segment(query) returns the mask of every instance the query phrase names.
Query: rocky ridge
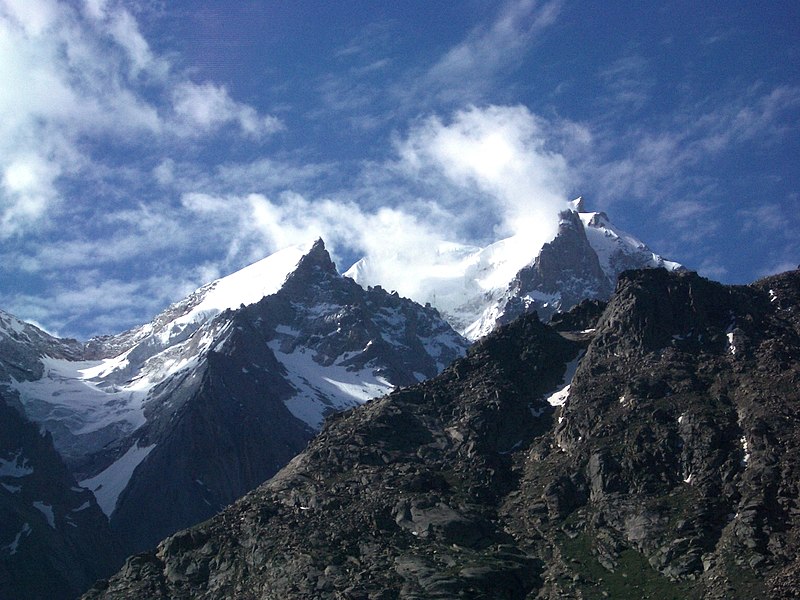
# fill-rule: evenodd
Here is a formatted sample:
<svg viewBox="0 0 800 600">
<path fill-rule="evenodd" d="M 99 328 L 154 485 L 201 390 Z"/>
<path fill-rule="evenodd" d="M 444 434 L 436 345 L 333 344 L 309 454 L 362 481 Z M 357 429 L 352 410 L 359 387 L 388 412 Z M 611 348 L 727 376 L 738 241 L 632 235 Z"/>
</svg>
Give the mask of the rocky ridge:
<svg viewBox="0 0 800 600">
<path fill-rule="evenodd" d="M 591 598 L 595 597 L 782 598 L 795 596 L 800 546 L 798 388 L 800 381 L 800 273 L 792 272 L 740 287 L 725 287 L 691 274 L 656 270 L 627 272 L 593 328 L 583 326 L 597 306 L 581 305 L 573 319 L 582 329 L 568 331 L 569 318 L 556 331 L 529 314 L 492 334 L 435 379 L 399 391 L 330 420 L 310 446 L 275 477 L 209 521 L 164 540 L 155 551 L 130 558 L 118 575 L 97 585 L 85 598 L 279 598 Z M 580 361 L 571 382 L 563 380 L 578 357 Z M 551 401 L 558 390 L 564 402 Z"/>
<path fill-rule="evenodd" d="M 198 366 L 166 382 L 156 401 L 145 407 L 147 423 L 136 432 L 136 448 L 152 448 L 135 471 L 111 515 L 111 525 L 130 549 L 143 550 L 178 529 L 205 519 L 271 476 L 306 446 L 326 414 L 350 408 L 395 386 L 434 376 L 448 363 L 464 352 L 467 344 L 440 319 L 436 312 L 380 290 L 366 290 L 339 275 L 321 243 L 301 260 L 279 291 L 250 306 L 220 314 L 209 325 L 215 332 L 213 345 Z"/>
</svg>

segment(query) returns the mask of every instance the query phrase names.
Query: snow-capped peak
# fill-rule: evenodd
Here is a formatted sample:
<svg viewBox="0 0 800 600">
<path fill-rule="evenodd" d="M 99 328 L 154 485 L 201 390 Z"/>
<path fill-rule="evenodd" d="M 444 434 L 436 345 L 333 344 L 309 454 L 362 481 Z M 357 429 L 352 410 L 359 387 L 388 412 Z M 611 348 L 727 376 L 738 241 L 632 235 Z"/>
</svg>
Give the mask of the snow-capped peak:
<svg viewBox="0 0 800 600">
<path fill-rule="evenodd" d="M 644 242 L 615 226 L 604 212 L 587 212 L 579 211 L 579 216 L 584 226 L 587 238 L 598 257 L 601 267 L 608 277 L 614 281 L 619 274 L 626 269 L 639 268 L 656 268 L 661 267 L 671 270 L 677 270 L 683 268 L 678 262 L 666 260 L 654 253 Z"/>
<path fill-rule="evenodd" d="M 227 309 L 232 309 L 257 302 L 266 296 L 278 292 L 289 274 L 294 271 L 303 257 L 307 255 L 320 240 L 313 243 L 293 245 L 278 251 L 225 277 L 216 280 L 198 289 L 193 295 L 198 297 L 199 301 L 186 313 L 173 322 L 177 324 L 206 319 Z"/>
<path fill-rule="evenodd" d="M 225 310 L 258 302 L 263 297 L 277 292 L 282 286 L 288 275 L 294 271 L 304 256 L 310 252 L 320 240 L 291 246 L 274 253 L 231 274 L 204 285 L 180 301 L 170 306 L 157 316 L 149 323 L 118 335 L 95 338 L 89 341 L 88 348 L 100 358 L 109 358 L 119 356 L 123 353 L 145 343 L 155 352 L 186 339 L 204 323 Z"/>
<path fill-rule="evenodd" d="M 412 282 L 399 292 L 419 302 L 433 304 L 459 333 L 474 340 L 488 333 L 500 322 L 524 312 L 538 310 L 543 317 L 557 310 L 570 308 L 573 300 L 607 297 L 614 288 L 617 276 L 625 269 L 663 267 L 673 270 L 682 267 L 677 263 L 665 260 L 651 251 L 644 243 L 612 225 L 604 213 L 586 212 L 583 198 L 578 198 L 567 204 L 560 217 L 557 236 L 543 245 L 532 244 L 527 236 L 520 234 L 498 241 L 484 248 L 448 243 L 441 243 L 433 259 L 419 265 Z M 391 269 L 382 256 L 366 256 L 344 274 L 364 286 L 386 285 L 385 275 L 391 280 Z M 394 261 L 413 261 L 412 257 L 393 257 Z"/>
<path fill-rule="evenodd" d="M 280 290 L 289 275 L 295 271 L 303 258 L 311 253 L 317 242 L 292 246 L 275 253 L 234 273 L 203 286 L 183 300 L 169 307 L 149 323 L 120 335 L 94 339 L 70 353 L 60 347 L 69 348 L 61 339 L 37 343 L 29 378 L 14 372 L 13 388 L 19 393 L 30 417 L 48 426 L 61 420 L 70 423 L 54 430 L 56 445 L 67 456 L 87 454 L 105 443 L 103 436 L 89 434 L 100 430 L 129 432 L 144 424 L 144 405 L 157 385 L 176 373 L 184 372 L 198 364 L 204 354 L 215 346 L 230 325 L 227 321 L 214 319 L 223 311 L 254 303 Z M 46 336 L 33 327 L 2 312 L 0 316 L 0 330 L 19 339 Z"/>
</svg>

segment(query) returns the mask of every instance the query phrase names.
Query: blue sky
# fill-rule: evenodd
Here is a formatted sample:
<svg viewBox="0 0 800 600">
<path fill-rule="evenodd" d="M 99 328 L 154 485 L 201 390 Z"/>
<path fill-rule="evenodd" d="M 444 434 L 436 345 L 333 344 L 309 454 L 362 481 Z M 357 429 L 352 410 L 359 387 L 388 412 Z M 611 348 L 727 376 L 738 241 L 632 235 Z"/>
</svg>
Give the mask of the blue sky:
<svg viewBox="0 0 800 600">
<path fill-rule="evenodd" d="M 323 235 L 342 271 L 364 253 L 409 255 L 442 239 L 480 246 L 521 231 L 537 242 L 552 233 L 556 214 L 566 201 L 582 194 L 590 210 L 605 210 L 616 224 L 643 239 L 656 251 L 718 281 L 741 283 L 800 264 L 800 168 L 800 5 L 796 2 L 745 2 L 435 1 L 222 1 L 0 0 L 0 308 L 60 334 L 81 337 L 118 331 L 143 322 L 196 287 L 292 243 Z"/>
</svg>

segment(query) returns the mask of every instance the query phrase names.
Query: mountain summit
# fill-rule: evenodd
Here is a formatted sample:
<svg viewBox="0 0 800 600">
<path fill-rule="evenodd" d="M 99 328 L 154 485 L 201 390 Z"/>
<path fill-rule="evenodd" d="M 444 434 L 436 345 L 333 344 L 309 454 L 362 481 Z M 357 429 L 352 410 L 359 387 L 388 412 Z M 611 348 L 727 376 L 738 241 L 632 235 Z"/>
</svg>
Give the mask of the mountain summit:
<svg viewBox="0 0 800 600">
<path fill-rule="evenodd" d="M 554 239 L 540 247 L 531 247 L 523 234 L 502 240 L 483 248 L 447 243 L 438 247 L 436 263 L 425 271 L 411 297 L 421 303 L 429 303 L 436 307 L 454 328 L 469 339 L 474 340 L 484 336 L 499 324 L 507 323 L 520 315 L 535 311 L 544 319 L 559 311 L 566 311 L 584 299 L 607 300 L 613 291 L 619 274 L 628 269 L 662 267 L 672 271 L 682 269 L 681 265 L 664 259 L 653 252 L 641 241 L 612 224 L 604 212 L 585 212 L 583 199 L 579 198 L 561 213 L 558 232 Z M 381 284 L 381 273 L 373 260 L 368 256 L 358 261 L 344 274 L 365 286 Z"/>
<path fill-rule="evenodd" d="M 366 290 L 338 273 L 321 239 L 311 244 L 287 248 L 231 275 L 204 286 L 142 326 L 118 335 L 95 338 L 84 344 L 56 339 L 3 313 L 0 323 L 0 386 L 11 404 L 48 431 L 79 485 L 92 491 L 127 553 L 143 550 L 172 532 L 209 517 L 276 472 L 305 446 L 329 414 L 356 406 L 395 388 L 432 377 L 465 352 L 468 343 L 445 323 L 435 311 L 377 288 Z"/>
</svg>

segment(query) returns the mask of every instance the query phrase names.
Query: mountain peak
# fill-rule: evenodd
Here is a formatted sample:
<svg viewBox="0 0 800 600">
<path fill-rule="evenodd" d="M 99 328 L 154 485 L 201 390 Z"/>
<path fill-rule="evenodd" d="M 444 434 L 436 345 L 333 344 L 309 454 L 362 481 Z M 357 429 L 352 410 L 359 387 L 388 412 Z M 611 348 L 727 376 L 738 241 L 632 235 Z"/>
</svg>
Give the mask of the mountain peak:
<svg viewBox="0 0 800 600">
<path fill-rule="evenodd" d="M 324 271 L 334 273 L 338 275 L 335 264 L 332 260 L 327 250 L 324 242 L 322 238 L 318 238 L 313 244 L 307 253 L 298 261 L 296 271 L 312 266 L 317 267 Z"/>
<path fill-rule="evenodd" d="M 460 245 L 437 250 L 434 259 L 417 267 L 417 277 L 393 283 L 402 294 L 419 302 L 432 304 L 458 332 L 472 340 L 480 338 L 496 326 L 524 313 L 535 311 L 545 320 L 558 310 L 566 310 L 584 298 L 607 299 L 613 291 L 617 277 L 622 271 L 635 268 L 665 267 L 669 270 L 681 269 L 680 264 L 661 258 L 635 237 L 615 227 L 603 212 L 586 212 L 584 199 L 579 197 L 565 204 L 559 215 L 559 227 L 556 236 L 542 245 L 531 244 L 529 235 L 520 233 L 482 248 Z M 379 257 L 367 256 L 358 261 L 344 274 L 365 287 L 387 284 L 383 278 L 389 270 Z"/>
<path fill-rule="evenodd" d="M 570 209 L 575 212 L 581 213 L 586 212 L 585 209 L 584 201 L 583 197 L 579 197 L 574 200 L 569 202 Z"/>
<path fill-rule="evenodd" d="M 307 252 L 298 260 L 295 268 L 288 273 L 281 287 L 282 291 L 294 295 L 304 296 L 312 292 L 313 288 L 323 281 L 331 281 L 331 279 L 341 279 L 340 275 L 326 248 L 323 240 L 319 237 Z"/>
</svg>

